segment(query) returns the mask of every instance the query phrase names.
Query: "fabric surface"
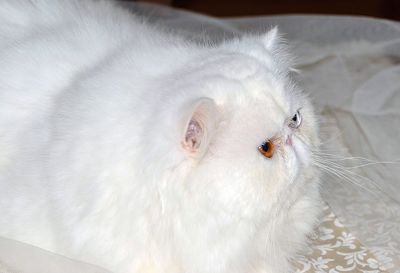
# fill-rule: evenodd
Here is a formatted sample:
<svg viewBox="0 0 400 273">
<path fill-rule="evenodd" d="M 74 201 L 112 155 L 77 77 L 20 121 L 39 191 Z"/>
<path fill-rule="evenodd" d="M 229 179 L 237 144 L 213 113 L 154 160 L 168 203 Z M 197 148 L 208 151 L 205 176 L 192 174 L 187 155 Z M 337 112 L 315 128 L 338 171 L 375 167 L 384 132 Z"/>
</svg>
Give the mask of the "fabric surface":
<svg viewBox="0 0 400 273">
<path fill-rule="evenodd" d="M 312 238 L 310 250 L 306 254 L 298 255 L 293 263 L 296 269 L 295 273 L 334 272 L 371 273 L 386 273 L 377 257 L 354 236 L 340 221 L 331 210 L 328 205 L 324 209 L 324 216 L 315 234 Z"/>
<path fill-rule="evenodd" d="M 0 273 L 110 273 L 105 270 L 95 266 L 75 261 L 59 255 L 52 253 L 46 251 L 33 246 L 0 237 Z"/>
<path fill-rule="evenodd" d="M 217 19 L 165 7 L 134 3 L 127 6 L 162 25 L 181 33 L 191 39 L 200 41 L 211 40 L 216 42 L 247 33 L 261 33 L 277 25 L 288 41 L 297 57 L 300 85 L 312 98 L 321 117 L 321 132 L 324 143 L 322 160 L 329 161 L 330 171 L 336 172 L 336 176 L 324 175 L 322 188 L 323 198 L 327 204 L 323 220 L 314 237 L 309 251 L 298 256 L 294 262 L 298 272 L 327 272 L 400 273 L 400 146 L 399 142 L 400 130 L 400 23 L 360 17 L 311 16 L 281 16 Z M 18 245 L 18 251 L 27 255 L 11 255 L 7 248 L 0 248 L 0 261 L 13 271 L 6 271 L 0 266 L 0 272 L 80 272 L 107 272 L 82 263 L 74 262 L 50 253 L 7 240 L 8 245 Z M 39 253 L 40 259 L 28 258 Z M 47 270 L 57 264 L 57 271 Z M 375 165 L 375 161 L 387 163 Z M 76 268 L 71 271 L 71 262 Z M 0 247 L 4 242 L 0 238 Z"/>
</svg>

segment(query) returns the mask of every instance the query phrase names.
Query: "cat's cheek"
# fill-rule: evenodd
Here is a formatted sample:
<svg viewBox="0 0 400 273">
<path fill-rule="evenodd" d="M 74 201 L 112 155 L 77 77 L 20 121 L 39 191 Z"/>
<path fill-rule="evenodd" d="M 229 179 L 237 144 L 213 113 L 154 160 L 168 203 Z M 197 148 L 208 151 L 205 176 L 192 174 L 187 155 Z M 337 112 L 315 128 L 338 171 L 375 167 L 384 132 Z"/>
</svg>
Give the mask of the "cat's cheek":
<svg viewBox="0 0 400 273">
<path fill-rule="evenodd" d="M 293 149 L 296 156 L 302 166 L 306 167 L 310 166 L 311 162 L 311 152 L 307 144 L 305 144 L 302 140 L 295 136 L 294 135 L 292 139 L 293 143 Z"/>
</svg>

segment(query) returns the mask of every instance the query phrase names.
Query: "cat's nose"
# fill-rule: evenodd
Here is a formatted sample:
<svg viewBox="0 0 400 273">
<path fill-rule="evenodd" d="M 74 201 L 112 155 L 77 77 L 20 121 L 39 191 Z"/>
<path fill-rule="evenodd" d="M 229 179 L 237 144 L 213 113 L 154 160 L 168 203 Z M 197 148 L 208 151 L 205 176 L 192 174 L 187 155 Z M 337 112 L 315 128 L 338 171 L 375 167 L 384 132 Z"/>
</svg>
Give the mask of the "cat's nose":
<svg viewBox="0 0 400 273">
<path fill-rule="evenodd" d="M 287 135 L 286 137 L 285 144 L 291 146 L 293 145 L 292 138 L 292 136 L 291 135 Z"/>
</svg>

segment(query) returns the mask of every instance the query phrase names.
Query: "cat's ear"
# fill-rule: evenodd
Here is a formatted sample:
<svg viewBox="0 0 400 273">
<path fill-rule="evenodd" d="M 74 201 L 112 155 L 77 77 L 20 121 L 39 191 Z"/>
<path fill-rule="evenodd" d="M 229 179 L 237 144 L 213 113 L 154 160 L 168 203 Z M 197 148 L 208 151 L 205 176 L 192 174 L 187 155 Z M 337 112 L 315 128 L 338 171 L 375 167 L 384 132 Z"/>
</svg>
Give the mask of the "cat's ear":
<svg viewBox="0 0 400 273">
<path fill-rule="evenodd" d="M 277 26 L 275 26 L 265 34 L 262 36 L 262 40 L 265 46 L 268 50 L 273 51 L 279 44 L 281 39 L 281 35 L 280 34 Z"/>
<path fill-rule="evenodd" d="M 215 135 L 218 116 L 218 110 L 214 100 L 207 98 L 201 98 L 190 104 L 188 111 L 186 111 L 187 115 L 185 115 L 184 128 L 181 143 L 186 155 L 195 159 L 200 159 L 208 149 L 211 141 Z"/>
</svg>

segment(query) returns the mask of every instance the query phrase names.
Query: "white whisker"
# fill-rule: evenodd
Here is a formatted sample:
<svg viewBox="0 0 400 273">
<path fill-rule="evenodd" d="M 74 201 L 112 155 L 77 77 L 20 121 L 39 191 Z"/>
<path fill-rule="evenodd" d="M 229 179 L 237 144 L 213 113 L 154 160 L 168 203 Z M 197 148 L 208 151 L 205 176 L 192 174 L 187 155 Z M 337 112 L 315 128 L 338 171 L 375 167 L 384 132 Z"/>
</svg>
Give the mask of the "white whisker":
<svg viewBox="0 0 400 273">
<path fill-rule="evenodd" d="M 399 164 L 400 162 L 390 161 L 383 161 L 381 162 L 372 162 L 360 165 L 349 167 L 347 167 L 348 170 L 358 168 L 360 168 L 373 165 L 388 164 Z"/>
<path fill-rule="evenodd" d="M 375 195 L 376 197 L 377 193 L 371 190 L 371 186 L 379 191 L 383 193 L 392 200 L 399 204 L 399 201 L 394 199 L 386 192 L 374 181 L 366 177 L 356 173 L 352 170 L 369 166 L 373 165 L 394 164 L 399 164 L 400 162 L 396 161 L 376 161 L 362 157 L 345 157 L 335 154 L 324 152 L 319 151 L 313 151 L 312 157 L 314 165 L 318 167 L 322 170 L 328 173 L 351 183 Z M 347 162 L 355 162 L 359 165 L 349 166 L 345 166 L 344 163 Z M 367 185 L 362 184 L 363 180 L 369 182 Z M 342 183 L 344 181 L 338 180 Z"/>
<path fill-rule="evenodd" d="M 369 189 L 360 183 L 360 180 L 358 180 L 355 178 L 351 176 L 351 173 L 347 173 L 342 170 L 341 170 L 336 167 L 328 166 L 321 163 L 317 163 L 316 161 L 315 165 L 324 170 L 328 172 L 327 173 L 334 175 L 337 177 L 347 181 L 369 192 L 373 194 L 377 194 L 375 192 Z"/>
</svg>

